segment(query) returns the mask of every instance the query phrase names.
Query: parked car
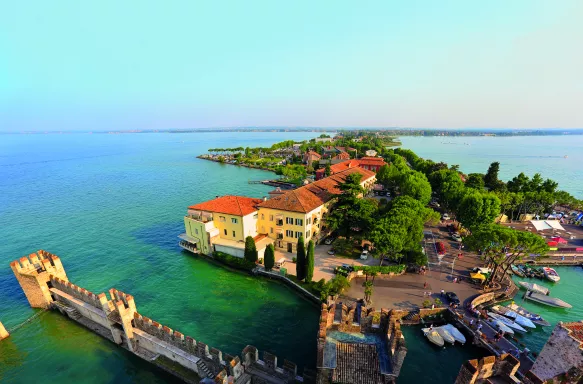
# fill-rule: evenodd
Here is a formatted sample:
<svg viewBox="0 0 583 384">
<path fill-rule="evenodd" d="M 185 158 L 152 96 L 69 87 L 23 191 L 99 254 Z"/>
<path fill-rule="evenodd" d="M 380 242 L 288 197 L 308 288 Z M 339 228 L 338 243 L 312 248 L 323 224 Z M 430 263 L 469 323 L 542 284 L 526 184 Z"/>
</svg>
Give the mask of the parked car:
<svg viewBox="0 0 583 384">
<path fill-rule="evenodd" d="M 348 271 L 348 272 L 352 272 L 354 271 L 354 267 L 352 265 L 344 264 L 340 267 L 342 268 Z"/>
<path fill-rule="evenodd" d="M 339 275 L 346 276 L 351 272 L 343 267 L 338 266 L 334 268 L 334 273 Z"/>
<path fill-rule="evenodd" d="M 458 232 L 454 232 L 452 235 L 452 239 L 453 239 L 458 242 L 461 242 L 462 241 L 462 237 L 461 236 Z"/>
<path fill-rule="evenodd" d="M 335 252 L 334 248 L 332 248 L 326 252 L 330 255 L 334 255 L 335 253 Z"/>
<path fill-rule="evenodd" d="M 450 216 L 446 213 L 445 212 L 442 216 L 442 220 L 450 220 Z"/>
<path fill-rule="evenodd" d="M 367 260 L 368 258 L 368 252 L 367 250 L 363 250 L 360 256 L 361 261 L 362 260 Z"/>
<path fill-rule="evenodd" d="M 455 305 L 459 305 L 460 303 L 460 301 L 457 295 L 453 292 L 446 292 L 446 294 L 445 295 L 449 302 L 455 304 Z"/>
<path fill-rule="evenodd" d="M 324 241 L 324 244 L 327 245 L 329 245 L 333 243 L 335 239 L 334 237 L 330 236 L 331 237 L 327 237 Z"/>
<path fill-rule="evenodd" d="M 440 208 L 440 204 L 434 201 L 433 201 L 429 203 L 429 206 L 435 208 Z"/>
</svg>

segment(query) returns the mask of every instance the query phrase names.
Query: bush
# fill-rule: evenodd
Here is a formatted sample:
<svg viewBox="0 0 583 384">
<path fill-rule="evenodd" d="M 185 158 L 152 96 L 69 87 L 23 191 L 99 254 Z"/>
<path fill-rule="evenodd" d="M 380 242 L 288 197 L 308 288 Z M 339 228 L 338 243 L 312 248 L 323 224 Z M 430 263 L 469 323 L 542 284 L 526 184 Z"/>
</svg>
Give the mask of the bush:
<svg viewBox="0 0 583 384">
<path fill-rule="evenodd" d="M 398 265 L 384 266 L 354 266 L 354 271 L 361 271 L 365 274 L 374 274 L 372 273 L 381 274 L 388 274 L 390 273 L 399 274 L 405 271 L 406 266 L 403 264 Z"/>
<path fill-rule="evenodd" d="M 407 261 L 418 266 L 423 266 L 427 265 L 428 261 L 427 257 L 423 252 L 419 251 L 409 251 L 407 254 Z"/>
<path fill-rule="evenodd" d="M 443 306 L 443 302 L 438 298 L 437 297 L 434 301 L 435 306 L 437 307 L 441 307 Z"/>
<path fill-rule="evenodd" d="M 274 248 L 273 244 L 269 244 L 266 248 L 264 255 L 265 265 L 265 269 L 269 271 L 270 269 L 271 271 L 274 266 L 275 260 L 274 252 Z"/>
<path fill-rule="evenodd" d="M 430 308 L 432 304 L 430 300 L 427 299 L 422 302 L 423 309 L 424 308 Z"/>
<path fill-rule="evenodd" d="M 386 205 L 388 201 L 386 198 L 381 198 L 379 201 L 380 205 Z"/>
<path fill-rule="evenodd" d="M 245 259 L 249 261 L 254 263 L 258 261 L 258 251 L 257 251 L 254 239 L 250 236 L 247 236 L 245 240 L 245 244 L 244 255 Z"/>
<path fill-rule="evenodd" d="M 297 263 L 297 258 L 296 257 L 292 257 L 292 263 Z"/>
<path fill-rule="evenodd" d="M 322 301 L 327 301 L 328 296 L 332 296 L 340 293 L 344 290 L 350 287 L 350 284 L 346 277 L 338 275 L 331 279 L 328 283 L 323 279 L 319 280 L 318 283 L 313 285 L 313 290 L 320 293 L 320 297 Z"/>
<path fill-rule="evenodd" d="M 244 270 L 249 271 L 253 270 L 256 266 L 255 263 L 249 261 L 243 258 L 236 257 L 216 250 L 213 254 L 214 259 L 222 262 L 225 264 L 235 268 Z"/>
</svg>

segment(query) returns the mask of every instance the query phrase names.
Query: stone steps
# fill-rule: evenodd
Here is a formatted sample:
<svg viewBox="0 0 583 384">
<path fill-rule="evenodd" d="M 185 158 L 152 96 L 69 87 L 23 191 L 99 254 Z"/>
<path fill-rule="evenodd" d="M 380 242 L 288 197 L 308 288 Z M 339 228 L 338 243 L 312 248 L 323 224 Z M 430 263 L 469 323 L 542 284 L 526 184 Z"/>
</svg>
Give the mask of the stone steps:
<svg viewBox="0 0 583 384">
<path fill-rule="evenodd" d="M 196 364 L 197 364 L 199 375 L 200 376 L 202 377 L 203 375 L 207 377 L 212 379 L 215 377 L 210 370 L 202 360 L 203 359 L 199 359 Z"/>
</svg>

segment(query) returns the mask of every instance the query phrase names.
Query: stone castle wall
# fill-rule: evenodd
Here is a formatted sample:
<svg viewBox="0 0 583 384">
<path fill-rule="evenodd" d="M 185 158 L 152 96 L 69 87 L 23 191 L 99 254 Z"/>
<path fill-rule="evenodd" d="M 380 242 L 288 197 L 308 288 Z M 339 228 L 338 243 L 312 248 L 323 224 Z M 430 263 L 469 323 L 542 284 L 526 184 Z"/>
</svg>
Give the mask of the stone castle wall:
<svg viewBox="0 0 583 384">
<path fill-rule="evenodd" d="M 7 338 L 9 335 L 9 334 L 1 322 L 0 323 L 0 340 Z"/>
<path fill-rule="evenodd" d="M 520 364 L 519 360 L 509 354 L 503 354 L 497 357 L 493 356 L 485 357 L 479 360 L 476 359 L 467 361 L 463 364 L 454 384 L 468 384 L 498 382 L 519 383 L 530 384 L 541 384 L 544 382 L 535 375 L 529 372 L 520 379 L 518 379 L 517 374 Z"/>
<path fill-rule="evenodd" d="M 248 346 L 243 350 L 244 362 L 238 357 L 231 356 L 181 333 L 138 313 L 133 296 L 113 288 L 109 290 L 109 297 L 104 293 L 95 294 L 68 281 L 66 274 L 58 257 L 44 251 L 39 252 L 10 263 L 13 271 L 31 305 L 35 307 L 53 307 L 97 333 L 111 340 L 141 357 L 157 364 L 158 356 L 162 356 L 202 377 L 212 377 L 215 383 L 231 384 L 266 383 L 280 384 L 303 382 L 304 378 L 297 376 L 297 366 L 285 359 L 282 367 L 277 367 L 277 356 L 263 352 L 263 360 L 259 360 L 259 353 L 255 347 Z M 164 364 L 162 368 L 171 372 L 188 382 L 194 382 L 191 377 L 186 377 L 179 371 L 169 368 Z M 306 382 L 312 382 L 308 374 Z"/>
</svg>

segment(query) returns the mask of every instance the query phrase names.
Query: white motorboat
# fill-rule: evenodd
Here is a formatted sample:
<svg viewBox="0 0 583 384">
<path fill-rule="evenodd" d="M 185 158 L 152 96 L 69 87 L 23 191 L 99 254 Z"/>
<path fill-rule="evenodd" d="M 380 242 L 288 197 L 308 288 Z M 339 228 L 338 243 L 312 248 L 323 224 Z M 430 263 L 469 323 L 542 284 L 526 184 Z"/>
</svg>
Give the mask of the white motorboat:
<svg viewBox="0 0 583 384">
<path fill-rule="evenodd" d="M 523 327 L 511 320 L 501 315 L 492 312 L 488 312 L 488 316 L 503 323 L 508 327 L 516 331 L 523 333 L 527 332 L 527 330 L 523 328 Z"/>
<path fill-rule="evenodd" d="M 519 282 L 518 284 L 522 287 L 526 289 L 527 291 L 531 291 L 545 295 L 547 295 L 550 293 L 549 289 L 543 286 L 539 285 L 535 283 L 523 282 Z"/>
<path fill-rule="evenodd" d="M 557 282 L 560 280 L 560 276 L 558 274 L 553 268 L 547 267 L 542 267 L 544 274 L 547 279 L 553 282 Z"/>
<path fill-rule="evenodd" d="M 516 303 L 512 303 L 506 307 L 524 317 L 529 319 L 534 323 L 541 326 L 551 326 L 551 325 L 548 321 L 544 320 L 541 316 L 535 313 L 529 311 L 522 307 L 515 304 Z"/>
<path fill-rule="evenodd" d="M 499 331 L 504 331 L 502 332 L 510 334 L 514 335 L 514 331 L 502 322 L 498 320 L 491 318 L 485 321 L 495 329 Z"/>
<path fill-rule="evenodd" d="M 543 304 L 555 307 L 564 308 L 571 308 L 573 306 L 557 298 L 554 298 L 531 291 L 527 291 L 527 292 L 524 296 L 525 299 L 537 302 Z"/>
<path fill-rule="evenodd" d="M 438 333 L 443 339 L 446 342 L 453 344 L 455 343 L 455 339 L 448 330 L 442 327 L 436 327 L 435 329 Z"/>
<path fill-rule="evenodd" d="M 447 330 L 455 340 L 456 341 L 462 344 L 465 344 L 466 340 L 465 336 L 454 326 L 451 324 L 447 324 L 438 328 L 443 328 Z"/>
<path fill-rule="evenodd" d="M 532 328 L 537 328 L 533 321 L 525 317 L 506 307 L 504 307 L 499 305 L 495 305 L 491 307 L 492 311 L 498 314 L 506 317 L 523 327 Z"/>
<path fill-rule="evenodd" d="M 427 328 L 423 328 L 422 331 L 423 333 L 427 338 L 430 342 L 438 346 L 443 347 L 444 345 L 444 340 L 440 334 L 434 329 Z"/>
</svg>

